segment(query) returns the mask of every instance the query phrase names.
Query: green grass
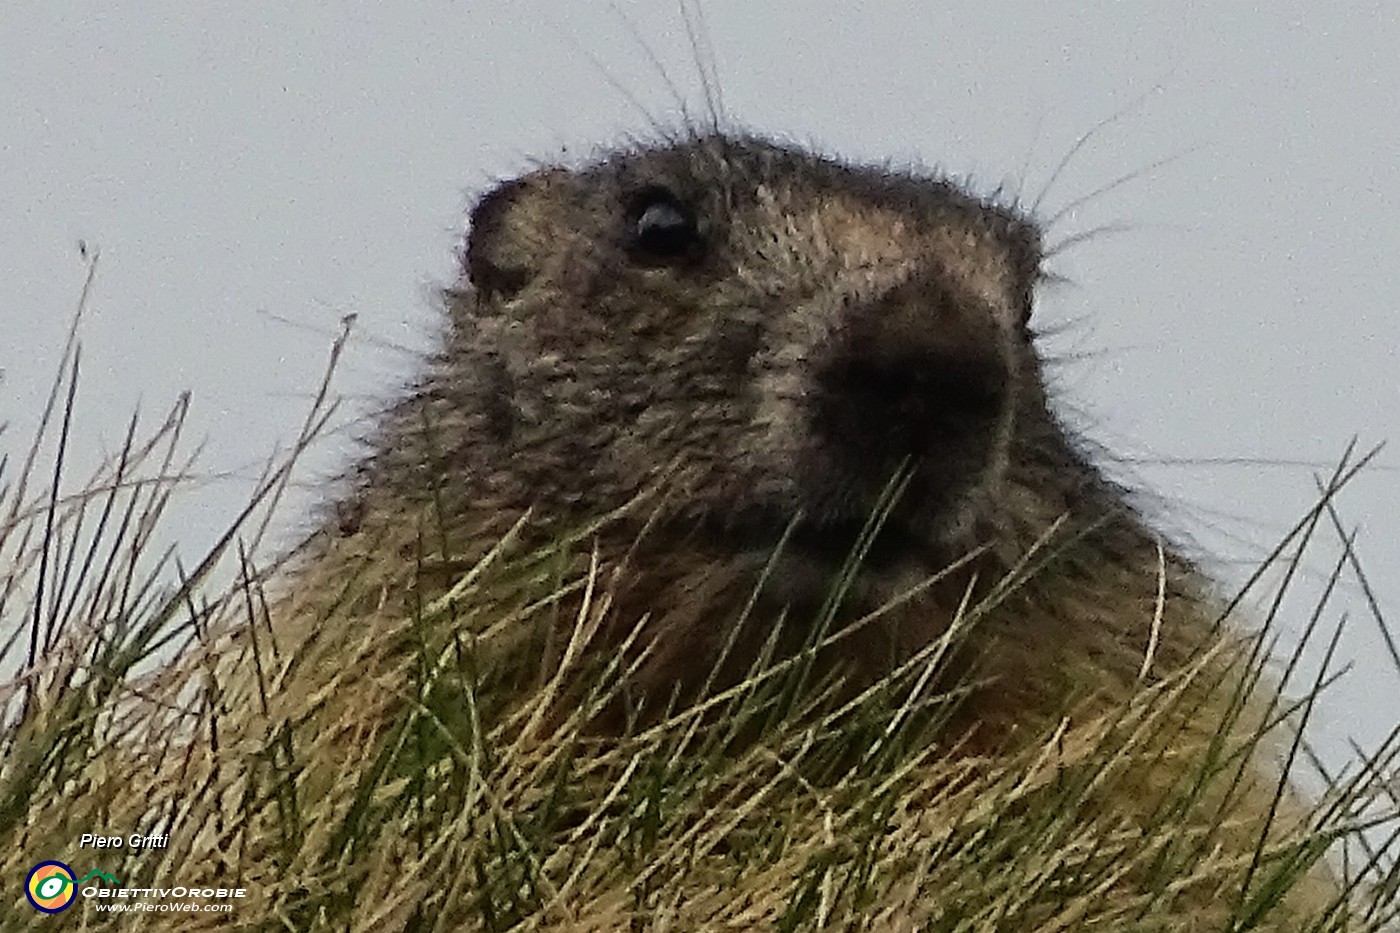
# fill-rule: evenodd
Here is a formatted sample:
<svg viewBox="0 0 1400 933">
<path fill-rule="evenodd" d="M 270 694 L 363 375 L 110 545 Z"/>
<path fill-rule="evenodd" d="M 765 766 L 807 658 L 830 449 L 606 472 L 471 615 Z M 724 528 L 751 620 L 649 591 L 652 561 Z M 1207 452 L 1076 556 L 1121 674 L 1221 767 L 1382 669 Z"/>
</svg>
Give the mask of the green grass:
<svg viewBox="0 0 1400 933">
<path fill-rule="evenodd" d="M 179 456 L 185 404 L 145 435 L 134 419 L 119 459 L 74 488 L 63 474 L 79 360 L 72 342 L 31 454 L 0 469 L 0 624 L 6 668 L 20 673 L 0 689 L 0 852 L 11 893 L 0 907 L 0 928 L 27 929 L 47 924 L 180 929 L 402 930 L 1379 930 L 1397 928 L 1397 733 L 1337 775 L 1320 770 L 1303 740 L 1316 699 L 1331 681 L 1339 627 L 1326 631 L 1335 583 L 1349 577 L 1371 592 L 1332 498 L 1366 461 L 1349 453 L 1298 526 L 1264 564 L 1282 571 L 1278 594 L 1251 635 L 1233 620 L 1190 665 L 1108 706 L 1067 708 L 998 753 L 966 748 L 952 718 L 970 684 L 946 676 L 955 648 L 1020 584 L 1054 568 L 1053 553 L 1038 554 L 984 598 L 968 600 L 951 632 L 876 686 L 852 698 L 812 663 L 820 647 L 854 635 L 869 619 L 837 623 L 841 575 L 804 651 L 760 656 L 737 686 L 714 685 L 702 702 L 634 717 L 620 735 L 602 737 L 588 725 L 616 696 L 634 653 L 591 650 L 614 609 L 612 568 L 592 550 L 593 526 L 543 548 L 500 547 L 472 566 L 388 556 L 412 552 L 417 531 L 347 547 L 332 561 L 264 553 L 263 538 L 297 458 L 331 414 L 323 384 L 292 456 L 270 468 L 245 512 L 192 568 L 149 548 L 189 466 Z M 112 873 L 128 887 L 196 883 L 248 889 L 231 914 L 103 915 L 81 902 L 57 919 L 32 911 L 19 888 L 30 865 L 48 857 Z M 1312 681 L 1298 684 L 1302 646 L 1273 666 L 1279 608 L 1311 540 L 1335 533 L 1342 552 L 1309 620 L 1304 645 L 1325 639 L 1324 662 Z M 78 834 L 106 828 L 115 833 L 170 831 L 168 849 L 78 851 Z M 1304 803 L 1261 762 L 1319 771 L 1326 792 Z M 652 619 L 635 620 L 638 645 Z"/>
</svg>

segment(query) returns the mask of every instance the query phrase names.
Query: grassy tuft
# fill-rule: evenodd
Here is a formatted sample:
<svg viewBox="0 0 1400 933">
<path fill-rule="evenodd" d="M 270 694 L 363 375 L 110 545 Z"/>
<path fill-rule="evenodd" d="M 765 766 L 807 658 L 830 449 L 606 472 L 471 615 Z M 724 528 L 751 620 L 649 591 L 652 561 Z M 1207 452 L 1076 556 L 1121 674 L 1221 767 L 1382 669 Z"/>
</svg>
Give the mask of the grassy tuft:
<svg viewBox="0 0 1400 933">
<path fill-rule="evenodd" d="M 884 680 L 854 694 L 813 662 L 822 648 L 858 635 L 869 618 L 843 622 L 835 611 L 851 574 L 841 574 L 803 649 L 782 655 L 770 643 L 736 685 L 712 683 L 700 700 L 649 711 L 622 690 L 638 652 L 594 649 L 613 618 L 621 570 L 593 550 L 595 525 L 543 546 L 523 545 L 528 517 L 486 557 L 465 567 L 431 558 L 416 527 L 331 547 L 336 558 L 264 553 L 263 536 L 293 467 L 331 413 L 324 383 L 292 454 L 270 467 L 248 507 L 192 569 L 149 545 L 190 464 L 179 457 L 184 400 L 152 431 L 133 420 L 119 457 L 72 492 L 63 470 L 80 356 L 72 338 L 34 446 L 20 465 L 0 467 L 0 664 L 18 673 L 0 688 L 0 873 L 13 881 L 0 926 L 28 930 L 53 921 L 28 907 L 18 883 L 37 860 L 59 857 L 85 872 L 95 854 L 76 848 L 81 832 L 169 833 L 167 848 L 104 850 L 99 865 L 129 889 L 180 884 L 246 888 L 231 913 L 102 913 L 83 899 L 72 908 L 90 928 L 353 930 L 1194 930 L 1365 931 L 1397 928 L 1400 730 L 1336 775 L 1313 762 L 1303 737 L 1317 698 L 1335 677 L 1331 662 L 1340 629 L 1322 634 L 1335 584 L 1348 576 L 1371 590 L 1332 499 L 1365 460 L 1349 454 L 1296 529 L 1266 561 L 1284 581 L 1256 631 L 1247 632 L 1236 601 L 1191 664 L 1110 703 L 1067 707 L 994 752 L 969 745 L 956 716 L 976 680 L 949 676 L 961 641 L 1026 581 L 1055 570 L 1052 553 L 1037 554 L 983 596 L 967 598 L 952 629 Z M 1301 646 L 1277 666 L 1270 661 L 1279 606 L 1310 541 L 1327 532 L 1341 540 L 1341 555 L 1310 617 L 1304 644 L 1327 638 L 1321 669 L 1300 685 Z M 1326 790 L 1305 802 L 1260 762 L 1278 760 L 1277 774 L 1315 767 Z M 625 710 L 620 732 L 603 737 L 590 724 L 611 709 Z M 625 619 L 637 646 L 652 619 Z"/>
</svg>

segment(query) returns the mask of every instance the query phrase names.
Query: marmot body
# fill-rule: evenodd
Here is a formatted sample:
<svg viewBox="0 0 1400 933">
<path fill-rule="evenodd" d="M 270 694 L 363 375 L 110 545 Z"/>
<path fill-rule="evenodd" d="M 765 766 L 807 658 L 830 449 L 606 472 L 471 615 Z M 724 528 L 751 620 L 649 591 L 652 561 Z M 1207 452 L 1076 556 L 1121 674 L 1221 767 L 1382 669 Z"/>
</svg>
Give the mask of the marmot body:
<svg viewBox="0 0 1400 933">
<path fill-rule="evenodd" d="M 648 513 L 612 523 L 601 533 L 604 557 L 631 551 L 632 582 L 617 614 L 623 629 L 647 612 L 650 660 L 638 676 L 643 694 L 667 694 L 707 677 L 725 630 L 784 531 L 790 538 L 766 582 L 766 598 L 797 620 L 820 603 L 892 477 L 907 481 L 849 592 L 847 618 L 876 607 L 976 550 L 976 559 L 834 653 L 869 675 L 886 670 L 944 632 L 975 578 L 983 594 L 1039 548 L 1055 565 L 1008 595 L 977 637 L 995 685 L 971 706 L 973 720 L 1003 717 L 1007 726 L 1058 712 L 1072 693 L 1122 693 L 1141 680 L 1156 617 L 1155 664 L 1169 670 L 1186 661 L 1216 616 L 1198 573 L 1147 526 L 1120 489 L 1101 475 L 1051 410 L 1032 324 L 1035 287 L 1042 276 L 1041 234 L 1030 217 L 937 177 L 852 166 L 765 140 L 714 133 L 613 152 L 580 169 L 546 166 L 482 196 L 471 215 L 461 287 L 448 293 L 449 326 L 441 352 L 414 392 L 389 414 L 359 475 L 361 499 L 389 525 L 430 506 L 445 557 L 477 558 L 530 508 L 536 528 L 562 528 L 622 508 L 674 467 L 668 504 L 640 548 L 634 540 Z M 767 635 L 760 620 L 738 668 Z"/>
</svg>

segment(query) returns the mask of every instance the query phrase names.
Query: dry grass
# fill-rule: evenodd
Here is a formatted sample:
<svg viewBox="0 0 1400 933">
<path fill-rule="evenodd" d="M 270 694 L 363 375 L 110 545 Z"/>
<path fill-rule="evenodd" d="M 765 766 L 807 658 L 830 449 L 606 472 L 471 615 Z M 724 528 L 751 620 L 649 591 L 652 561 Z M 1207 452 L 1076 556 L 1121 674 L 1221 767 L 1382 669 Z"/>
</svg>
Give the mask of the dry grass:
<svg viewBox="0 0 1400 933">
<path fill-rule="evenodd" d="M 261 558 L 260 538 L 296 457 L 270 470 L 251 506 L 191 571 L 147 549 L 185 466 L 177 457 L 184 407 L 144 439 L 134 423 L 120 459 L 72 495 L 60 495 L 69 410 L 56 402 L 77 378 L 70 352 L 42 429 L 55 435 L 46 488 L 38 493 L 43 432 L 25 462 L 0 469 L 0 621 L 6 662 L 21 673 L 0 689 L 0 852 L 12 888 L 0 924 L 14 930 L 55 922 L 28 908 L 18 883 L 36 860 L 61 857 L 85 872 L 93 853 L 76 849 L 81 832 L 169 832 L 167 849 L 104 851 L 100 866 L 130 888 L 182 882 L 248 889 L 231 914 L 102 914 L 80 900 L 69 912 L 89 927 L 462 930 L 1382 930 L 1397 922 L 1400 881 L 1392 844 L 1397 824 L 1396 735 L 1304 806 L 1268 773 L 1308 761 L 1300 734 L 1331 669 L 1298 686 L 1293 656 L 1278 679 L 1263 676 L 1274 616 L 1253 636 L 1223 632 L 1192 665 L 1109 706 L 1068 709 L 1042 731 L 994 754 L 966 750 L 950 724 L 958 689 L 927 689 L 956 642 L 991 606 L 971 603 L 949 636 L 854 701 L 816 681 L 809 651 L 784 661 L 760 660 L 744 683 L 603 740 L 586 727 L 621 680 L 624 653 L 586 650 L 610 612 L 615 569 L 589 556 L 589 530 L 541 551 L 502 548 L 477 565 L 447 570 L 394 556 L 413 551 L 414 536 L 354 543 L 291 572 Z M 1290 573 L 1319 530 L 1336 531 L 1346 547 L 1332 577 L 1364 576 L 1330 502 L 1360 463 L 1346 462 L 1272 561 Z M 324 388 L 308 418 L 298 453 L 326 421 Z M 237 569 L 233 586 L 210 584 L 218 566 Z M 1330 585 L 1312 619 L 1323 619 Z"/>
</svg>

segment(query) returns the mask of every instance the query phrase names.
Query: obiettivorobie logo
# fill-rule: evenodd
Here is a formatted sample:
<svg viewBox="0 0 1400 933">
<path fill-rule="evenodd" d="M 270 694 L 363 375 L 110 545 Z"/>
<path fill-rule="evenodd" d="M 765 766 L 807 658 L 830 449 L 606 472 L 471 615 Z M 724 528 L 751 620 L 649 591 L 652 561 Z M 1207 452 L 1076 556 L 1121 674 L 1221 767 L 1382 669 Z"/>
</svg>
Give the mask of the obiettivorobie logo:
<svg viewBox="0 0 1400 933">
<path fill-rule="evenodd" d="M 35 909 L 45 913 L 58 913 L 70 907 L 77 895 L 78 886 L 95 877 L 114 885 L 120 885 L 120 881 L 99 870 L 91 871 L 81 879 L 75 879 L 70 866 L 58 861 L 50 860 L 36 864 L 27 875 L 25 887 L 26 897 Z"/>
<path fill-rule="evenodd" d="M 96 911 L 119 912 L 224 912 L 232 910 L 235 903 L 250 896 L 244 887 L 210 887 L 175 884 L 168 887 L 126 887 L 118 878 L 96 868 L 78 879 L 68 864 L 55 860 L 46 860 L 33 866 L 26 877 L 25 890 L 27 899 L 37 911 L 52 914 L 66 910 L 80 895 Z"/>
</svg>

